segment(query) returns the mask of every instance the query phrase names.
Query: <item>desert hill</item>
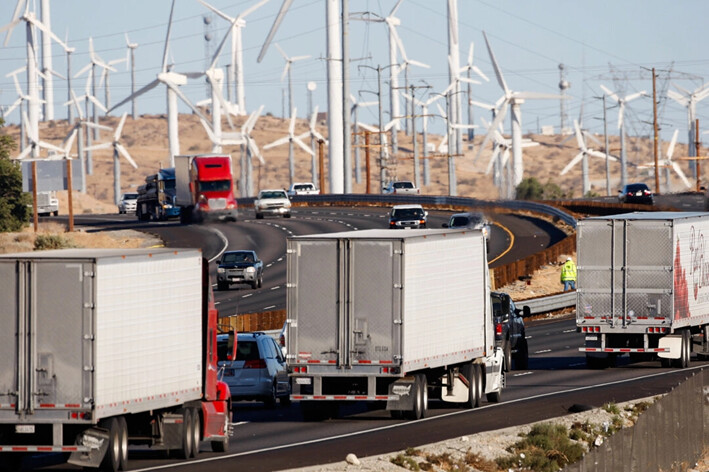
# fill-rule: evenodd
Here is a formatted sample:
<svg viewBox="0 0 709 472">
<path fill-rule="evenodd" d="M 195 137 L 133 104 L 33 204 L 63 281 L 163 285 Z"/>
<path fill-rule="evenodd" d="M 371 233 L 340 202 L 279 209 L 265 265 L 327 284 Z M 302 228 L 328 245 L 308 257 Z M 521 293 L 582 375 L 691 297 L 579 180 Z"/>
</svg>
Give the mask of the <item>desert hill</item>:
<svg viewBox="0 0 709 472">
<path fill-rule="evenodd" d="M 124 126 L 121 141 L 138 165 L 138 170 L 131 167 L 126 160 L 121 159 L 121 182 L 123 191 L 135 191 L 143 182 L 145 177 L 160 168 L 169 166 L 166 115 L 144 115 L 135 120 L 129 117 Z M 579 151 L 574 136 L 529 134 L 525 136 L 541 145 L 523 149 L 525 177 L 536 177 L 541 183 L 554 182 L 572 197 L 582 197 L 582 171 L 580 162 L 563 177 L 558 174 Z M 465 156 L 456 157 L 457 195 L 482 199 L 498 199 L 500 194 L 493 184 L 492 176 L 485 173 L 491 152 L 491 145 L 475 163 L 474 158 L 483 136 L 479 131 L 474 139 L 475 149 L 464 141 Z M 97 212 L 114 212 L 113 197 L 113 150 L 93 151 L 94 173 L 87 177 L 87 196 L 74 194 L 75 213 Z M 288 187 L 288 144 L 261 152 L 266 162 L 263 166 L 254 158 L 254 188 Z M 641 169 L 636 166 L 653 160 L 652 139 L 631 137 L 626 142 L 629 165 L 628 170 L 629 182 L 644 181 L 654 190 L 655 184 L 653 169 Z M 191 114 L 181 114 L 179 118 L 180 149 L 182 154 L 210 153 L 212 145 L 197 117 Z M 267 115 L 259 117 L 252 134 L 260 148 L 287 134 L 289 120 Z M 392 158 L 394 175 L 399 179 L 414 180 L 412 141 L 402 130 L 399 134 L 399 153 Z M 422 187 L 422 194 L 448 195 L 447 160 L 445 156 L 431 157 L 431 184 Z M 40 123 L 40 139 L 59 146 L 70 128 L 65 120 Z M 605 161 L 589 156 L 589 170 L 593 193 L 606 195 Z M 311 157 L 295 146 L 296 181 L 311 181 Z M 378 150 L 373 149 L 371 158 L 372 190 L 377 193 L 379 185 Z M 617 195 L 620 178 L 620 163 L 611 163 L 611 195 Z M 362 180 L 358 182 L 353 178 L 354 193 L 366 193 L 364 151 L 361 151 Z M 233 156 L 238 173 L 240 151 L 239 146 L 227 146 L 222 151 Z M 679 192 L 688 190 L 672 172 L 671 192 Z M 120 117 L 110 116 L 99 119 L 101 124 L 115 128 Z M 308 120 L 297 119 L 295 134 L 308 132 Z M 4 126 L 3 132 L 12 136 L 19 142 L 19 126 Z M 618 154 L 619 141 L 617 136 L 610 136 L 610 147 L 613 154 Z M 687 145 L 677 144 L 673 156 L 687 156 Z M 112 140 L 112 133 L 102 131 L 98 143 Z M 691 179 L 688 161 L 678 161 L 685 174 Z M 428 141 L 437 145 L 442 140 L 440 135 L 428 135 Z M 326 138 L 327 124 L 323 121 L 316 127 Z M 237 130 L 247 117 L 236 117 L 233 121 Z M 660 175 L 660 183 L 664 194 L 664 169 Z M 660 143 L 660 156 L 666 149 L 668 143 Z M 419 130 L 418 150 L 421 155 L 422 138 Z M 587 146 L 600 149 L 599 145 L 589 142 Z M 223 131 L 231 130 L 225 119 Z M 66 201 L 65 191 L 60 199 Z"/>
</svg>

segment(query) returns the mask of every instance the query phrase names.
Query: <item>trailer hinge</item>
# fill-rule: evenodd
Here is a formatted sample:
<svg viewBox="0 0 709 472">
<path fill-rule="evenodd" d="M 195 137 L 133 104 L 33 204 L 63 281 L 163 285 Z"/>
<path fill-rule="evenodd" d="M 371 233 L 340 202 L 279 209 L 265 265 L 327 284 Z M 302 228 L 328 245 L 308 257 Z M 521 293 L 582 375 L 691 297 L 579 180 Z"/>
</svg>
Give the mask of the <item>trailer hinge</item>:
<svg viewBox="0 0 709 472">
<path fill-rule="evenodd" d="M 294 249 L 287 249 L 286 252 L 286 254 L 292 254 L 296 253 L 296 250 Z"/>
<path fill-rule="evenodd" d="M 393 254 L 397 255 L 401 255 L 403 254 L 403 250 L 399 249 L 395 249 L 394 251 L 393 249 Z"/>
<path fill-rule="evenodd" d="M 94 336 L 91 334 L 86 334 L 83 336 L 84 340 L 94 340 Z"/>
<path fill-rule="evenodd" d="M 94 277 L 94 275 L 95 275 L 93 271 L 85 271 L 83 275 L 85 276 L 83 277 Z"/>
<path fill-rule="evenodd" d="M 403 289 L 403 284 L 394 284 L 393 287 L 399 289 Z"/>
<path fill-rule="evenodd" d="M 297 285 L 293 283 L 286 283 L 286 288 L 295 288 Z"/>
<path fill-rule="evenodd" d="M 89 365 L 85 365 L 83 368 L 84 371 L 88 372 L 92 372 L 93 370 L 93 366 Z"/>
<path fill-rule="evenodd" d="M 403 323 L 401 319 L 395 319 L 393 322 L 398 325 L 402 325 Z"/>
<path fill-rule="evenodd" d="M 394 360 L 398 361 L 402 360 L 402 356 L 400 355 L 394 355 L 393 358 Z"/>
<path fill-rule="evenodd" d="M 94 304 L 92 303 L 84 303 L 84 308 L 92 309 L 94 308 Z"/>
</svg>

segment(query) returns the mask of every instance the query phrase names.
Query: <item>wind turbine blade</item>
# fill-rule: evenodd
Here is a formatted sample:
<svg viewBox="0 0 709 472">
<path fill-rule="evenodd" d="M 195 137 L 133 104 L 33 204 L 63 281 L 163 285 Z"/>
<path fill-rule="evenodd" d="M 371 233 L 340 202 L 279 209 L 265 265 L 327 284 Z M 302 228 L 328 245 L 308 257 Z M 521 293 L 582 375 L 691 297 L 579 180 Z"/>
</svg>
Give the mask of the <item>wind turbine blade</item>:
<svg viewBox="0 0 709 472">
<path fill-rule="evenodd" d="M 25 147 L 19 155 L 14 158 L 14 159 L 18 160 L 22 160 L 30 154 L 33 148 L 33 146 L 29 145 Z"/>
<path fill-rule="evenodd" d="M 667 96 L 672 99 L 674 100 L 683 106 L 687 106 L 689 102 L 686 98 L 674 90 L 668 89 L 667 92 Z"/>
<path fill-rule="evenodd" d="M 236 20 L 236 18 L 231 17 L 222 12 L 215 7 L 202 0 L 198 0 L 198 2 L 219 16 L 227 21 L 228 21 L 233 24 Z"/>
<path fill-rule="evenodd" d="M 290 142 L 290 136 L 286 136 L 286 137 L 279 138 L 279 139 L 263 146 L 263 149 L 266 150 L 279 146 L 286 143 Z"/>
<path fill-rule="evenodd" d="M 109 142 L 105 142 L 107 143 L 103 143 L 86 147 L 85 146 L 84 151 L 89 151 L 100 150 L 109 149 L 113 147 L 113 143 Z"/>
<path fill-rule="evenodd" d="M 116 142 L 115 147 L 118 151 L 133 167 L 137 169 L 138 167 L 137 165 L 124 146 L 123 147 L 120 143 Z"/>
<path fill-rule="evenodd" d="M 499 154 L 501 149 L 502 149 L 501 146 L 495 146 L 488 163 L 485 173 L 488 176 L 491 171 L 495 161 Z"/>
<path fill-rule="evenodd" d="M 674 86 L 681 92 L 688 96 L 692 94 L 690 91 L 683 87 L 678 84 L 673 83 Z"/>
<path fill-rule="evenodd" d="M 468 67 L 472 67 L 474 51 L 474 43 L 471 41 L 469 48 L 468 56 L 467 59 L 467 63 Z"/>
<path fill-rule="evenodd" d="M 574 120 L 574 124 L 575 134 L 577 142 L 578 148 L 582 151 L 586 150 L 586 145 L 577 120 Z"/>
<path fill-rule="evenodd" d="M 527 99 L 556 99 L 554 100 L 563 99 L 569 99 L 570 97 L 566 95 L 562 95 L 546 93 L 538 92 L 515 92 L 514 94 L 516 98 Z"/>
<path fill-rule="evenodd" d="M 290 61 L 293 62 L 308 59 L 312 56 L 310 55 L 303 55 L 299 56 L 296 56 L 291 58 Z"/>
<path fill-rule="evenodd" d="M 329 144 L 327 139 L 321 134 L 316 130 L 314 130 L 313 135 L 319 140 L 323 141 L 326 146 L 330 145 Z"/>
<path fill-rule="evenodd" d="M 92 67 L 92 65 L 93 64 L 89 63 L 78 71 L 75 75 L 74 78 L 77 78 L 81 76 L 81 75 Z"/>
<path fill-rule="evenodd" d="M 116 129 L 114 135 L 114 141 L 118 141 L 120 138 L 122 131 L 124 125 L 128 114 L 128 112 L 124 112 Z"/>
<path fill-rule="evenodd" d="M 164 48 L 161 72 L 167 72 L 167 64 L 169 48 L 169 43 L 171 31 L 172 21 L 174 11 L 175 1 L 176 0 L 172 0 L 171 8 L 168 22 L 168 26 L 166 36 Z"/>
<path fill-rule="evenodd" d="M 291 66 L 291 62 L 290 61 L 286 61 L 280 80 L 282 82 L 283 82 L 287 75 L 290 67 Z"/>
<path fill-rule="evenodd" d="M 393 17 L 396 13 L 396 12 L 403 1 L 404 0 L 398 0 L 397 2 L 390 12 L 388 16 L 389 17 Z"/>
<path fill-rule="evenodd" d="M 316 122 L 318 111 L 319 106 L 317 105 L 316 105 L 312 113 L 309 125 L 310 130 L 314 130 Z"/>
<path fill-rule="evenodd" d="M 379 131 L 379 129 L 375 127 L 365 123 L 361 122 L 357 122 L 357 125 L 362 128 L 373 133 L 378 133 Z"/>
<path fill-rule="evenodd" d="M 591 149 L 590 148 L 587 152 L 589 155 L 603 159 L 613 162 L 617 162 L 618 160 L 617 158 L 611 155 L 609 155 L 605 153 Z M 652 165 L 654 168 L 654 163 Z"/>
<path fill-rule="evenodd" d="M 606 87 L 602 84 L 601 83 L 600 87 L 606 94 L 612 98 L 617 102 L 621 101 L 620 100 L 618 96 L 613 92 L 611 91 Z"/>
<path fill-rule="evenodd" d="M 213 144 L 220 144 L 214 134 L 210 124 L 206 121 L 200 118 L 200 122 L 205 130 L 210 140 Z"/>
<path fill-rule="evenodd" d="M 248 136 L 247 137 L 247 146 L 251 154 L 257 157 L 262 165 L 265 165 L 265 161 L 256 143 L 253 139 Z"/>
<path fill-rule="evenodd" d="M 509 159 L 510 153 L 510 151 L 508 147 L 507 146 L 504 150 L 502 155 L 501 166 L 504 167 L 507 163 Z"/>
<path fill-rule="evenodd" d="M 26 19 L 36 27 L 43 32 L 47 34 L 65 50 L 69 49 L 67 45 L 43 23 L 37 19 L 33 14 L 29 15 L 26 15 Z"/>
<path fill-rule="evenodd" d="M 599 146 L 603 146 L 599 139 L 598 139 L 592 134 L 588 132 L 584 131 L 582 131 L 583 136 L 587 139 L 589 139 Z"/>
<path fill-rule="evenodd" d="M 212 57 L 212 60 L 207 70 L 215 68 L 223 48 L 232 31 L 230 27 L 225 34 L 223 38 Z"/>
<path fill-rule="evenodd" d="M 619 129 L 622 129 L 624 114 L 624 101 L 620 101 L 622 102 L 619 102 L 618 121 L 618 125 L 617 125 Z"/>
<path fill-rule="evenodd" d="M 315 155 L 311 148 L 303 143 L 299 137 L 294 137 L 293 141 L 307 153 L 312 156 L 314 156 Z"/>
<path fill-rule="evenodd" d="M 419 67 L 430 69 L 431 67 L 430 65 L 414 60 L 408 60 L 409 64 L 418 66 Z"/>
<path fill-rule="evenodd" d="M 109 112 L 114 110 L 119 107 L 129 102 L 134 98 L 139 96 L 154 88 L 161 83 L 159 79 L 155 79 L 155 80 L 145 86 L 110 108 Z"/>
<path fill-rule="evenodd" d="M 86 121 L 81 123 L 84 123 L 82 124 L 90 128 L 102 130 L 107 131 L 113 131 L 113 129 L 107 126 L 102 125 L 93 123 L 94 122 Z"/>
<path fill-rule="evenodd" d="M 288 132 L 291 137 L 294 136 L 295 124 L 297 113 L 297 109 L 295 106 L 291 111 L 291 117 L 289 125 L 289 129 Z"/>
<path fill-rule="evenodd" d="M 506 95 L 509 93 L 509 90 L 503 76 L 493 52 L 486 34 L 483 30 L 483 35 L 485 40 L 489 55 L 491 59 L 494 70 L 499 84 L 501 88 L 502 88 Z"/>
<path fill-rule="evenodd" d="M 288 61 L 290 60 L 286 53 L 284 51 L 280 46 L 278 43 L 274 43 L 274 45 L 276 48 L 280 53 L 285 60 Z"/>
<path fill-rule="evenodd" d="M 272 26 L 265 40 L 258 57 L 256 62 L 260 63 L 265 55 L 266 52 L 281 23 L 293 0 L 284 0 L 282 5 Z"/>
<path fill-rule="evenodd" d="M 642 96 L 644 96 L 648 94 L 644 90 L 627 96 L 623 99 L 626 103 Z"/>
<path fill-rule="evenodd" d="M 261 1 L 253 5 L 247 9 L 242 12 L 237 18 L 238 19 L 242 19 L 249 15 L 251 13 L 259 8 L 269 1 L 270 0 L 261 0 Z"/>
<path fill-rule="evenodd" d="M 669 145 L 667 151 L 666 155 L 667 159 L 671 160 L 677 140 L 679 131 L 679 129 L 675 129 Z"/>
<path fill-rule="evenodd" d="M 459 81 L 474 84 L 481 84 L 481 82 L 474 79 L 469 79 L 466 77 L 461 77 L 463 76 L 459 77 L 458 78 Z"/>
<path fill-rule="evenodd" d="M 495 105 L 490 104 L 473 100 L 470 100 L 470 103 L 476 106 L 489 110 L 493 110 L 496 108 Z"/>
<path fill-rule="evenodd" d="M 562 176 L 566 174 L 570 169 L 580 161 L 583 159 L 584 153 L 580 152 L 565 166 L 562 170 L 559 175 Z"/>
<path fill-rule="evenodd" d="M 94 104 L 103 111 L 106 112 L 107 110 L 105 106 L 97 99 L 93 96 L 89 94 L 87 98 Z"/>
<path fill-rule="evenodd" d="M 491 81 L 490 80 L 477 66 L 471 66 L 471 69 L 479 76 L 487 82 Z"/>
<path fill-rule="evenodd" d="M 61 148 L 53 144 L 39 140 L 37 144 L 42 148 L 55 151 L 56 152 L 64 154 L 64 149 Z"/>
<path fill-rule="evenodd" d="M 172 82 L 168 80 L 163 80 L 163 82 L 194 112 L 197 116 L 206 120 L 206 119 L 202 113 L 198 108 L 194 106 L 182 91 Z"/>
<path fill-rule="evenodd" d="M 672 167 L 675 172 L 680 178 L 684 184 L 687 188 L 692 188 L 691 184 L 681 169 L 678 163 L 676 162 L 672 162 Z"/>
</svg>

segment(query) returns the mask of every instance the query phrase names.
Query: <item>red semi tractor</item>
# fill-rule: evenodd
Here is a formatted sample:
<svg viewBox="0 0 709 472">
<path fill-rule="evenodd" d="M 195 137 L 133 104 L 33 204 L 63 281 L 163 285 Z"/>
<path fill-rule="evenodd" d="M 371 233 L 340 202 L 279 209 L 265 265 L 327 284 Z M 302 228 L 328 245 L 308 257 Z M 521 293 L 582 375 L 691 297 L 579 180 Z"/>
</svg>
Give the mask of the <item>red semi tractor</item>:
<svg viewBox="0 0 709 472">
<path fill-rule="evenodd" d="M 230 155 L 216 154 L 202 154 L 198 155 L 181 155 L 175 156 L 176 204 L 181 208 L 180 219 L 183 224 L 208 220 L 226 220 L 237 221 L 238 213 L 238 207 L 232 170 L 232 160 Z"/>
<path fill-rule="evenodd" d="M 219 380 L 218 358 L 235 359 L 235 332 L 229 333 L 228 352 L 218 352 L 217 337 L 218 314 L 213 299 L 207 263 L 198 249 L 69 249 L 0 255 L 0 380 L 0 467 L 23 467 L 34 455 L 46 453 L 70 453 L 69 464 L 112 471 L 128 469 L 128 445 L 145 445 L 178 452 L 183 459 L 198 455 L 203 440 L 216 452 L 226 452 L 232 430 L 231 397 L 228 385 Z"/>
</svg>

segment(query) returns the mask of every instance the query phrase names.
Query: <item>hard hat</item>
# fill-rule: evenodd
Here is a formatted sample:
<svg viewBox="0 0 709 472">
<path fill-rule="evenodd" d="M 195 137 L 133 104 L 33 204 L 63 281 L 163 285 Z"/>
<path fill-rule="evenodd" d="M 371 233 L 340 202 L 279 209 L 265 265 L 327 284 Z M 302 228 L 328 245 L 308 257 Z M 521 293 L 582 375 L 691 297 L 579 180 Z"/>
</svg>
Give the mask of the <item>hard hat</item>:
<svg viewBox="0 0 709 472">
<path fill-rule="evenodd" d="M 572 258 L 571 257 L 567 257 L 566 261 L 572 261 Z"/>
</svg>

